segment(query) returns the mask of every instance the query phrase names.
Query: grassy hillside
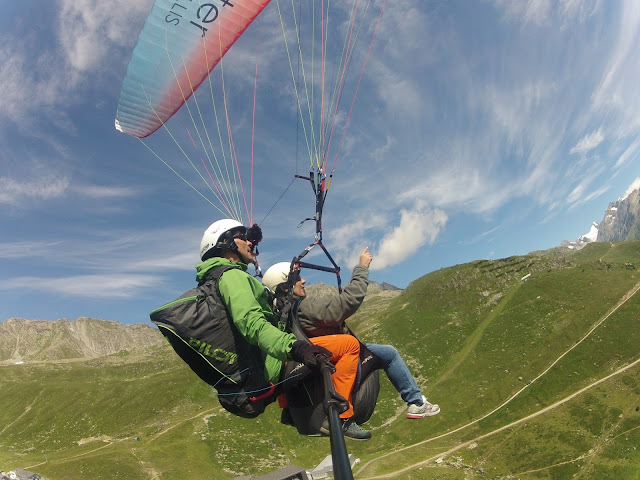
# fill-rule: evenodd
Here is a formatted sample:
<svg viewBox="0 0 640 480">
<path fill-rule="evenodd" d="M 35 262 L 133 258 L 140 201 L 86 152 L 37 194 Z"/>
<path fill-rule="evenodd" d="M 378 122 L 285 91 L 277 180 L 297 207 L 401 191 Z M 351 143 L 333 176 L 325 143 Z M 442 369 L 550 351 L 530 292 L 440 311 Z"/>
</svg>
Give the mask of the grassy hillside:
<svg viewBox="0 0 640 480">
<path fill-rule="evenodd" d="M 385 378 L 375 415 L 366 426 L 375 434 L 370 442 L 348 442 L 349 452 L 362 459 L 355 478 L 448 479 L 491 478 L 544 479 L 640 479 L 640 329 L 636 326 L 640 315 L 640 242 L 591 244 L 572 255 L 556 250 L 492 261 L 478 261 L 436 271 L 415 281 L 400 295 L 368 298 L 361 311 L 349 322 L 364 340 L 393 344 L 400 350 L 430 400 L 441 405 L 441 415 L 413 422 L 404 418 L 405 406 Z M 279 409 L 274 405 L 258 420 L 243 420 L 223 412 L 210 392 L 164 345 L 134 356 L 122 354 L 81 362 L 29 364 L 0 367 L 0 469 L 24 467 L 53 479 L 117 479 L 233 478 L 235 474 L 265 473 L 291 462 L 311 469 L 330 451 L 328 438 L 305 438 L 278 423 Z"/>
</svg>

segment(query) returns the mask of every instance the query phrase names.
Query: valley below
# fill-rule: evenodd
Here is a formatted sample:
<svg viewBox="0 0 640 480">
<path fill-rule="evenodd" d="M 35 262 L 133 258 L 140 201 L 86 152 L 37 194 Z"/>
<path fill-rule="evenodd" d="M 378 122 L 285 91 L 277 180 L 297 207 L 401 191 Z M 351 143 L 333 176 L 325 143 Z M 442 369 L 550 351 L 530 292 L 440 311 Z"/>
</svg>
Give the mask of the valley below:
<svg viewBox="0 0 640 480">
<path fill-rule="evenodd" d="M 403 291 L 371 289 L 361 309 L 348 323 L 364 341 L 391 344 L 398 348 L 430 401 L 441 405 L 441 414 L 420 420 L 405 419 L 406 407 L 383 373 L 377 407 L 366 427 L 374 434 L 369 442 L 347 442 L 348 451 L 361 461 L 353 470 L 356 479 L 640 479 L 640 328 L 640 241 L 591 243 L 575 253 L 557 249 L 497 260 L 481 260 L 436 271 L 418 279 Z M 235 417 L 221 408 L 213 391 L 183 364 L 161 337 L 143 346 L 112 345 L 112 353 L 94 355 L 44 335 L 26 339 L 22 328 L 19 340 L 4 333 L 0 349 L 0 471 L 22 467 L 49 479 L 160 479 L 193 478 L 231 479 L 240 475 L 262 475 L 293 463 L 311 471 L 330 451 L 328 438 L 299 436 L 293 428 L 279 423 L 280 413 L 276 403 L 254 421 Z M 100 344 L 89 331 L 83 344 Z M 96 332 L 106 326 L 96 320 Z M 28 339 L 31 348 L 21 349 Z"/>
</svg>

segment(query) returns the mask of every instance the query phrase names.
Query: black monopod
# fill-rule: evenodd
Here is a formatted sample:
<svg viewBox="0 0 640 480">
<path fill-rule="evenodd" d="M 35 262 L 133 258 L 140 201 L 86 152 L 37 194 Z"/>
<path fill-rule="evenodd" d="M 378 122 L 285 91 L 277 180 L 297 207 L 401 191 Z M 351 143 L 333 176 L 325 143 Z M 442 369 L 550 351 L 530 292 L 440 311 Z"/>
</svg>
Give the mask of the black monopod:
<svg viewBox="0 0 640 480">
<path fill-rule="evenodd" d="M 325 397 L 324 400 L 324 409 L 328 416 L 333 470 L 334 480 L 353 480 L 353 476 L 341 424 L 339 414 L 348 408 L 348 403 L 343 397 L 336 393 L 331 376 L 333 368 L 328 359 L 321 362 L 321 370 L 324 382 Z"/>
</svg>

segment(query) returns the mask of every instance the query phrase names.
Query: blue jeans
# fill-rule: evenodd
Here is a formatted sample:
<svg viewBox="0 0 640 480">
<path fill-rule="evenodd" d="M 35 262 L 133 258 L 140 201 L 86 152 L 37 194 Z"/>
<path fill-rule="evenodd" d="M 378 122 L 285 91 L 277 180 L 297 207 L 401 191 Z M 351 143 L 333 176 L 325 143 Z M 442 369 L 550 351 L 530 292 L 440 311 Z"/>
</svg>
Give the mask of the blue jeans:
<svg viewBox="0 0 640 480">
<path fill-rule="evenodd" d="M 384 370 L 387 376 L 392 384 L 400 394 L 402 399 L 408 404 L 422 404 L 422 393 L 410 372 L 406 364 L 396 349 L 390 345 L 371 344 L 365 343 L 365 345 L 369 350 L 377 359 L 379 364 Z"/>
</svg>

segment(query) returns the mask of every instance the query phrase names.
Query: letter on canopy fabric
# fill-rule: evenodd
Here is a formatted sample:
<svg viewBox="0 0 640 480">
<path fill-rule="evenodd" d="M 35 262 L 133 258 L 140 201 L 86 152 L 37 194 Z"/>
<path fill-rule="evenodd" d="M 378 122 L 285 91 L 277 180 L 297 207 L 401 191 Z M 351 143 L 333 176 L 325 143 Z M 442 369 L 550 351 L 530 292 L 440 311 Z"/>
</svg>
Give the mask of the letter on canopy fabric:
<svg viewBox="0 0 640 480">
<path fill-rule="evenodd" d="M 115 122 L 116 129 L 127 134 L 140 138 L 150 135 L 172 116 L 197 88 L 242 33 L 271 0 L 156 0 L 140 34 L 132 55 L 123 84 Z"/>
</svg>

